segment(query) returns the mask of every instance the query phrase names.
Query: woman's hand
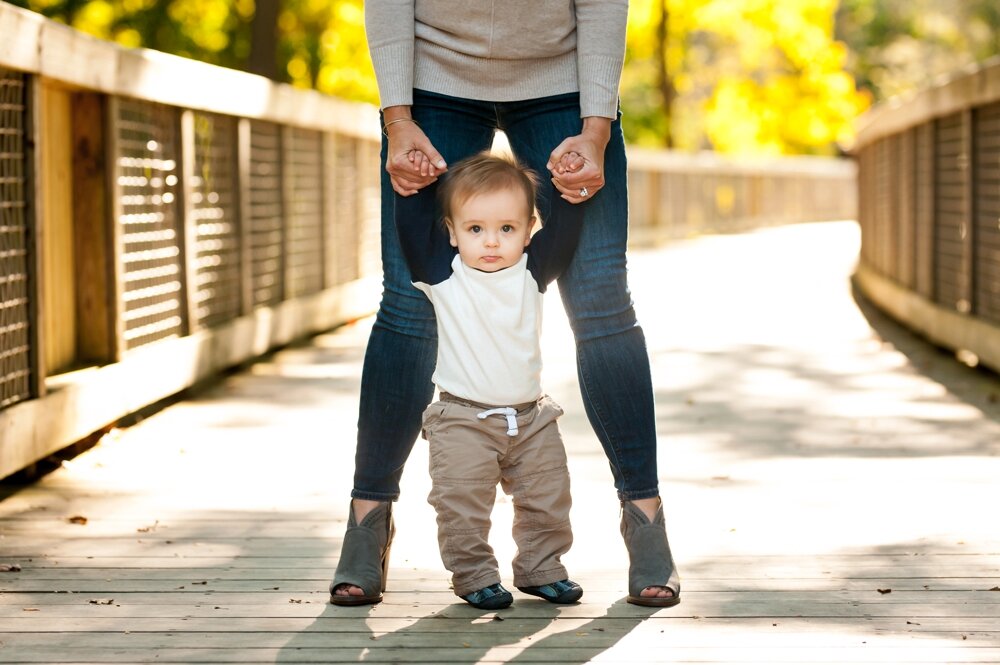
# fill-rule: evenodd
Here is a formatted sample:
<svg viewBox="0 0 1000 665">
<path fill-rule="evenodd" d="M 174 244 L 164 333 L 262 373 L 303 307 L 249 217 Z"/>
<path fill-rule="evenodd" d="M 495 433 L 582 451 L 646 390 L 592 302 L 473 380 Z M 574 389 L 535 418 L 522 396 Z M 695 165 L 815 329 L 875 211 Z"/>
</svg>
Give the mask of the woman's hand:
<svg viewBox="0 0 1000 665">
<path fill-rule="evenodd" d="M 385 129 L 388 139 L 388 150 L 386 167 L 393 188 L 400 196 L 409 196 L 437 180 L 438 175 L 446 171 L 447 166 L 444 160 L 418 125 L 410 119 L 409 107 L 397 107 L 385 108 L 384 115 Z"/>
<path fill-rule="evenodd" d="M 593 197 L 604 185 L 604 152 L 610 137 L 611 119 L 599 117 L 586 117 L 583 123 L 583 129 L 579 135 L 569 137 L 552 151 L 547 166 L 552 176 L 552 181 L 564 199 L 572 203 L 578 203 Z M 564 156 L 574 152 L 580 157 L 567 160 Z"/>
</svg>

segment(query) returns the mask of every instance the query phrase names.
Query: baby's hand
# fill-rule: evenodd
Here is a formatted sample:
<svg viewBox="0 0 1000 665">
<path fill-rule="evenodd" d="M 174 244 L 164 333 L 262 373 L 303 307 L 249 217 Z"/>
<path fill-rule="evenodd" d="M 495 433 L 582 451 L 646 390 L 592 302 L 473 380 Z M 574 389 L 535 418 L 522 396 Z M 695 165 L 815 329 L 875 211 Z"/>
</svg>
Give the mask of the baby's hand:
<svg viewBox="0 0 1000 665">
<path fill-rule="evenodd" d="M 562 155 L 555 169 L 558 174 L 574 173 L 580 170 L 585 164 L 585 160 L 582 155 L 573 150 Z"/>
<path fill-rule="evenodd" d="M 439 170 L 433 164 L 430 159 L 422 150 L 414 149 L 407 154 L 409 160 L 419 172 L 423 176 L 437 177 Z"/>
</svg>

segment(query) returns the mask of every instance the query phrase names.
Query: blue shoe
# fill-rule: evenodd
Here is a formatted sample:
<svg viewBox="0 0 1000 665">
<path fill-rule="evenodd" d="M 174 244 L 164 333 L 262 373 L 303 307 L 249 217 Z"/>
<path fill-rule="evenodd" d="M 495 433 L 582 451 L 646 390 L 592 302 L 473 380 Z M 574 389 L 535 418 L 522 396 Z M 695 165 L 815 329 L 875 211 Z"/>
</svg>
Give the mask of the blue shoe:
<svg viewBox="0 0 1000 665">
<path fill-rule="evenodd" d="M 511 593 L 498 583 L 460 597 L 464 600 L 476 608 L 490 610 L 508 608 L 513 602 L 513 597 Z"/>
<path fill-rule="evenodd" d="M 519 591 L 531 595 L 536 596 L 550 602 L 558 604 L 567 604 L 576 602 L 582 597 L 583 593 L 582 587 L 576 583 L 567 579 L 539 586 L 523 587 L 517 587 Z"/>
</svg>

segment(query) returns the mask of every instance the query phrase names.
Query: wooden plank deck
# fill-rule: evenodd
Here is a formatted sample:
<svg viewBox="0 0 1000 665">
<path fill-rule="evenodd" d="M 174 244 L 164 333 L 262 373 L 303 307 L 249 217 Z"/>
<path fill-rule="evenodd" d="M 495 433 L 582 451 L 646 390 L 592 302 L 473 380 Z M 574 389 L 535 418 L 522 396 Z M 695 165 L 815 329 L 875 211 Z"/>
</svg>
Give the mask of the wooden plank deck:
<svg viewBox="0 0 1000 665">
<path fill-rule="evenodd" d="M 617 529 L 618 509 L 605 459 L 586 421 L 576 388 L 571 342 L 556 296 L 548 301 L 545 386 L 568 412 L 562 423 L 571 457 L 576 543 L 565 562 L 586 591 L 582 604 L 559 608 L 520 594 L 505 612 L 481 612 L 455 601 L 436 551 L 433 513 L 426 503 L 426 444 L 418 443 L 405 473 L 387 602 L 373 608 L 336 608 L 325 601 L 346 518 L 361 358 L 368 323 L 362 322 L 289 348 L 106 439 L 33 485 L 0 485 L 0 562 L 21 570 L 0 573 L 0 663 L 338 663 L 655 663 L 891 663 L 1000 662 L 1000 535 L 995 514 L 1000 501 L 1000 385 L 994 376 L 962 367 L 853 301 L 848 281 L 859 239 L 853 224 L 791 226 L 737 236 L 702 238 L 631 256 L 631 281 L 653 360 L 661 444 L 661 474 L 671 539 L 683 578 L 683 603 L 659 612 L 624 604 L 626 559 Z M 511 504 L 499 497 L 493 540 L 509 582 Z"/>
</svg>

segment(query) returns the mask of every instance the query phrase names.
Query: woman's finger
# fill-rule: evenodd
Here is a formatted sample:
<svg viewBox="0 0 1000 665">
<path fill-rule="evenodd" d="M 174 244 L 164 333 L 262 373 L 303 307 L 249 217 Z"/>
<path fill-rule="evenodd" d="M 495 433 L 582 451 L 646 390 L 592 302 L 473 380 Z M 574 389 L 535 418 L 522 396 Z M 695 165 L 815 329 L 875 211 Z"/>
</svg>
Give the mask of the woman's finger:
<svg viewBox="0 0 1000 665">
<path fill-rule="evenodd" d="M 420 189 L 429 185 L 434 182 L 437 178 L 429 178 L 413 177 L 412 175 L 406 174 L 396 174 L 390 173 L 390 179 L 395 182 L 399 183 L 404 189 Z"/>
<path fill-rule="evenodd" d="M 560 181 L 556 178 L 552 178 L 552 183 L 560 194 L 562 198 L 572 203 L 579 203 L 592 198 L 604 185 L 595 182 L 587 185 L 568 185 Z M 580 193 L 586 188 L 586 196 Z"/>
</svg>

